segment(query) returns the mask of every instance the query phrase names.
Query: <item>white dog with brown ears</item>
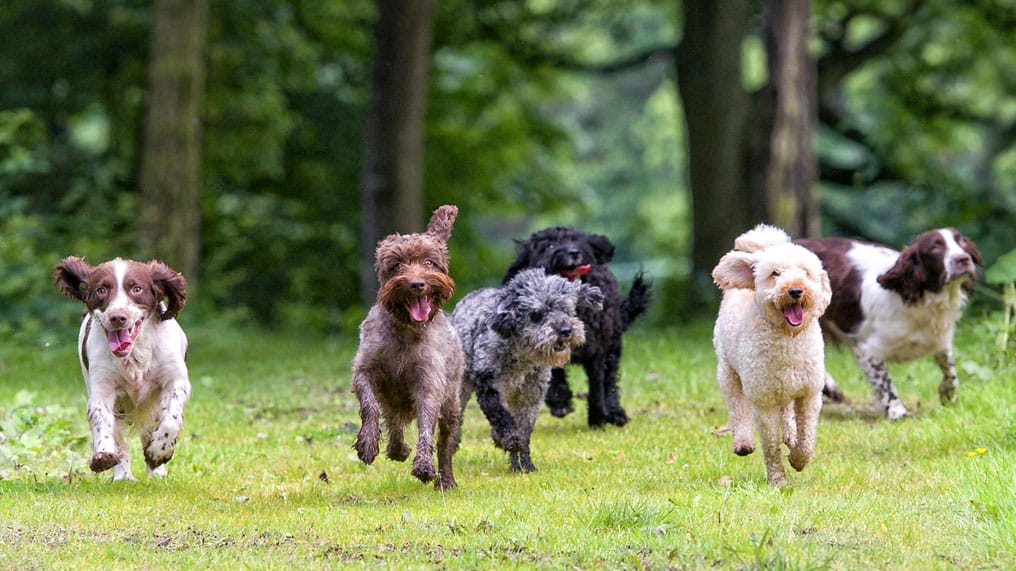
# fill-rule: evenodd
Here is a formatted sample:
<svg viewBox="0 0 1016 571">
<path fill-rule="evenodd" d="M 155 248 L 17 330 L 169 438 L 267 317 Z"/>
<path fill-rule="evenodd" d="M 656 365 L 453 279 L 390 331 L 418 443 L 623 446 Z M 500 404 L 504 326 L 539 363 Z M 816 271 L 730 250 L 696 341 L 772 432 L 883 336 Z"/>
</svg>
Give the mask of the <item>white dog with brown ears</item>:
<svg viewBox="0 0 1016 571">
<path fill-rule="evenodd" d="M 726 400 L 733 432 L 733 452 L 742 456 L 754 452 L 753 417 L 761 439 L 768 482 L 774 485 L 787 484 L 780 448 L 781 424 L 783 442 L 790 450 L 789 463 L 800 472 L 812 458 L 825 378 L 824 345 L 818 320 L 831 300 L 830 280 L 818 257 L 803 247 L 793 244 L 784 230 L 761 224 L 737 238 L 734 250 L 724 255 L 712 272 L 713 279 L 724 292 L 714 330 L 714 345 L 718 362 L 717 378 Z"/>
</svg>

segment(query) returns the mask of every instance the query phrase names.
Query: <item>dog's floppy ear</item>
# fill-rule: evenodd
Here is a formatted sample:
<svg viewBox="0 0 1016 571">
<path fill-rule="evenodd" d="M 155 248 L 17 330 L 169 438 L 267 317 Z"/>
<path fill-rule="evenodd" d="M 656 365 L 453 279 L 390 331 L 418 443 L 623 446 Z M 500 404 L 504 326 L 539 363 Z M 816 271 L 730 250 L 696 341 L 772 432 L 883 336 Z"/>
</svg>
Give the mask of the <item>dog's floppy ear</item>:
<svg viewBox="0 0 1016 571">
<path fill-rule="evenodd" d="M 457 216 L 458 210 L 456 206 L 452 205 L 444 205 L 436 209 L 432 215 L 428 224 L 426 233 L 446 243 L 451 236 L 452 226 Z"/>
<path fill-rule="evenodd" d="M 53 276 L 54 282 L 66 296 L 81 301 L 85 301 L 85 293 L 83 290 L 84 283 L 92 272 L 94 268 L 85 262 L 83 258 L 71 256 L 65 258 L 57 264 Z"/>
<path fill-rule="evenodd" d="M 157 290 L 157 298 L 165 297 L 168 301 L 167 309 L 161 316 L 162 320 L 172 319 L 182 310 L 186 303 L 186 281 L 183 275 L 161 262 L 153 260 L 148 263 L 151 270 L 154 284 Z"/>
<path fill-rule="evenodd" d="M 596 264 L 605 264 L 611 261 L 614 254 L 615 248 L 611 241 L 606 236 L 600 235 L 590 235 L 589 242 L 593 250 Z"/>
<path fill-rule="evenodd" d="M 490 326 L 497 334 L 503 338 L 508 338 L 512 336 L 514 332 L 514 326 L 516 319 L 513 311 L 504 307 L 499 307 L 493 318 L 491 319 Z"/>
<path fill-rule="evenodd" d="M 712 276 L 716 284 L 722 289 L 755 289 L 754 271 L 755 259 L 752 254 L 735 250 L 724 255 L 712 272 Z"/>
<path fill-rule="evenodd" d="M 877 278 L 877 282 L 883 287 L 899 294 L 906 304 L 914 304 L 922 298 L 924 291 L 927 287 L 928 273 L 924 267 L 919 253 L 916 248 L 908 246 L 901 254 L 894 266 Z"/>
<path fill-rule="evenodd" d="M 584 307 L 599 311 L 603 309 L 604 296 L 601 290 L 597 287 L 582 283 L 579 288 L 577 298 L 577 306 Z"/>
</svg>

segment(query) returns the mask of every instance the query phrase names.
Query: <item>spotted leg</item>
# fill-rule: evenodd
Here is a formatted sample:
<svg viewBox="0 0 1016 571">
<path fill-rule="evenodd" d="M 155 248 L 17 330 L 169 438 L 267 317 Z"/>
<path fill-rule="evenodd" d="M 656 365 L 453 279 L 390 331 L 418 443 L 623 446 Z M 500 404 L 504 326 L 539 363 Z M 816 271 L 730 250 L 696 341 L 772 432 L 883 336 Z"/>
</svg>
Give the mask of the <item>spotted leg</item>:
<svg viewBox="0 0 1016 571">
<path fill-rule="evenodd" d="M 880 406 L 890 420 L 897 420 L 906 416 L 908 412 L 905 406 L 899 398 L 888 371 L 885 361 L 879 358 L 863 354 L 861 351 L 855 351 L 859 363 L 874 391 L 875 396 Z"/>
<path fill-rule="evenodd" d="M 956 403 L 958 399 L 957 395 L 958 381 L 957 373 L 951 347 L 950 347 L 934 355 L 936 362 L 942 371 L 943 377 L 939 389 L 940 401 L 945 405 Z"/>
</svg>

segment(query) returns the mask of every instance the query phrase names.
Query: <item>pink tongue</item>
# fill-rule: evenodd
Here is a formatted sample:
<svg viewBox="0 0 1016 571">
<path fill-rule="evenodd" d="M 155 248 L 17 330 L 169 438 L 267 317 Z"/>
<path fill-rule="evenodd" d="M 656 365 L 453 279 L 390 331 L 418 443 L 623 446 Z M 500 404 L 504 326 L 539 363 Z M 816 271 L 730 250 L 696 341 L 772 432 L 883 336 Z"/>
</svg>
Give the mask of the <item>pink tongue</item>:
<svg viewBox="0 0 1016 571">
<path fill-rule="evenodd" d="M 107 340 L 110 351 L 115 353 L 126 350 L 131 345 L 132 341 L 129 329 L 121 329 L 119 330 L 111 331 L 107 333 L 108 338 Z"/>
<path fill-rule="evenodd" d="M 415 321 L 420 322 L 426 321 L 429 317 L 431 311 L 431 307 L 429 299 L 425 297 L 421 297 L 409 303 L 409 307 L 408 307 L 411 318 Z"/>
<path fill-rule="evenodd" d="M 562 276 L 567 278 L 568 280 L 573 281 L 579 277 L 587 275 L 591 270 L 591 265 L 589 264 L 578 266 L 571 270 L 566 272 L 562 272 Z"/>
<path fill-rule="evenodd" d="M 794 304 L 784 308 L 783 312 L 789 324 L 796 327 L 800 325 L 803 321 L 803 306 L 800 304 Z"/>
</svg>

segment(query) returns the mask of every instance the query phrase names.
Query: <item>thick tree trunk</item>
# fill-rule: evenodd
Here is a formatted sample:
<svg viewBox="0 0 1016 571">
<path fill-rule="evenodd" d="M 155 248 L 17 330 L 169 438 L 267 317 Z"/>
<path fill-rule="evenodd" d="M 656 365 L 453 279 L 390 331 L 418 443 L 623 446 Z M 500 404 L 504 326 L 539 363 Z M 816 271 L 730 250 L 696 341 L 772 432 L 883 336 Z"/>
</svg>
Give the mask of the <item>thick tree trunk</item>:
<svg viewBox="0 0 1016 571">
<path fill-rule="evenodd" d="M 817 173 L 817 165 L 812 145 L 814 127 L 817 117 L 816 63 L 808 52 L 810 7 L 809 0 L 772 0 L 765 3 L 765 32 L 769 74 L 772 97 L 769 101 L 773 106 L 771 130 L 768 135 L 768 149 L 764 180 L 770 222 L 782 227 L 795 237 L 813 236 L 819 233 L 819 212 L 814 195 Z"/>
<path fill-rule="evenodd" d="M 424 121 L 434 6 L 434 0 L 377 0 L 376 53 L 372 71 L 372 94 L 365 135 L 365 156 L 362 174 L 361 235 L 361 293 L 364 304 L 373 304 L 377 286 L 373 265 L 376 243 L 392 232 L 406 233 L 422 230 L 424 221 L 423 190 Z"/>
<path fill-rule="evenodd" d="M 156 0 L 154 24 L 149 65 L 149 80 L 144 139 L 140 171 L 141 207 L 138 229 L 141 255 L 162 260 L 184 274 L 192 288 L 196 282 L 200 247 L 201 134 L 200 117 L 204 94 L 205 70 L 203 55 L 206 39 L 207 0 Z"/>
<path fill-rule="evenodd" d="M 748 173 L 745 137 L 750 100 L 742 85 L 741 43 L 749 28 L 749 4 L 747 0 L 684 0 L 684 35 L 678 50 L 677 65 L 679 90 L 683 105 L 688 134 L 689 173 L 692 205 L 692 280 L 689 285 L 690 303 L 716 298 L 716 289 L 710 277 L 711 271 L 722 255 L 732 249 L 735 237 L 758 221 L 752 217 L 749 187 L 745 182 Z"/>
</svg>

